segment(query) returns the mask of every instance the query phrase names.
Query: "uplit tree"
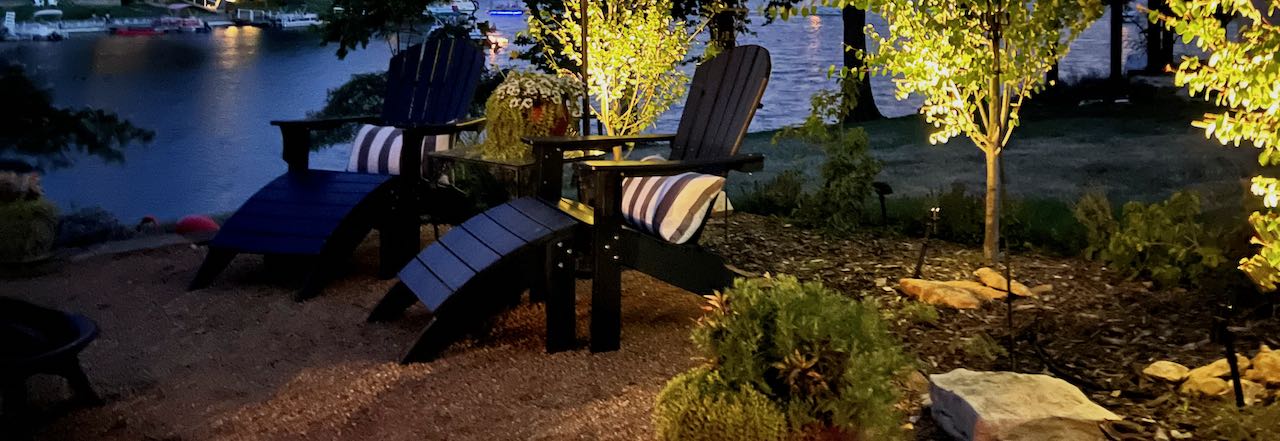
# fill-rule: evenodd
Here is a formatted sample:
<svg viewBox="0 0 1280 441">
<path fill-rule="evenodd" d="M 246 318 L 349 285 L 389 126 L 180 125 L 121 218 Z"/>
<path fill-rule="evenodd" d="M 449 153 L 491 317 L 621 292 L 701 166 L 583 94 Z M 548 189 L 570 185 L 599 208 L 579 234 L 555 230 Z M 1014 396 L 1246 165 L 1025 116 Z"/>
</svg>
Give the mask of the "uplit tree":
<svg viewBox="0 0 1280 441">
<path fill-rule="evenodd" d="M 608 135 L 625 135 L 638 133 L 651 125 L 683 95 L 688 78 L 678 67 L 684 61 L 690 46 L 704 26 L 698 25 L 690 26 L 670 15 L 671 0 L 636 0 L 628 3 L 617 2 L 607 5 L 597 1 L 590 2 L 586 12 L 589 18 L 588 39 L 588 90 L 593 100 L 592 109 Z M 563 14 L 553 15 L 544 12 L 539 16 L 529 18 L 530 37 L 543 43 L 546 49 L 559 48 L 547 59 L 555 61 L 552 68 L 560 75 L 580 78 L 583 43 L 581 39 L 580 6 L 578 2 L 567 2 Z"/>
<path fill-rule="evenodd" d="M 1272 16 L 1280 7 L 1280 3 L 1260 1 L 1267 9 L 1265 13 L 1248 0 L 1169 0 L 1167 13 L 1151 12 L 1151 21 L 1161 23 L 1195 44 L 1209 55 L 1207 59 L 1186 56 L 1175 70 L 1175 84 L 1187 87 L 1191 95 L 1201 97 L 1223 107 L 1221 112 L 1208 114 L 1191 124 L 1203 129 L 1207 137 L 1215 138 L 1223 144 L 1239 145 L 1247 141 L 1259 150 L 1259 163 L 1263 166 L 1280 165 L 1280 26 L 1275 25 Z M 1240 261 L 1240 267 L 1263 291 L 1275 290 L 1280 277 L 1280 216 L 1274 210 L 1280 202 L 1280 179 L 1268 176 L 1255 176 L 1252 180 L 1252 192 L 1263 199 L 1265 211 L 1252 213 L 1249 220 L 1257 233 L 1251 242 L 1260 247 L 1257 254 Z M 1246 21 L 1235 34 L 1229 34 L 1221 14 L 1243 17 Z"/>
<path fill-rule="evenodd" d="M 1044 87 L 1046 74 L 1067 52 L 1070 42 L 1103 12 L 1101 0 L 870 0 L 870 10 L 879 13 L 889 25 L 889 33 L 883 37 L 869 25 L 866 33 L 878 42 L 878 50 L 867 56 L 873 71 L 894 76 L 895 95 L 899 100 L 915 93 L 924 99 L 920 112 L 936 129 L 928 136 L 932 144 L 944 143 L 961 134 L 968 138 L 985 154 L 986 172 L 984 257 L 988 260 L 994 260 L 999 242 L 1000 197 L 1000 158 L 1020 120 L 1019 111 L 1024 100 Z M 839 6 L 860 5 L 864 0 L 837 0 Z"/>
</svg>

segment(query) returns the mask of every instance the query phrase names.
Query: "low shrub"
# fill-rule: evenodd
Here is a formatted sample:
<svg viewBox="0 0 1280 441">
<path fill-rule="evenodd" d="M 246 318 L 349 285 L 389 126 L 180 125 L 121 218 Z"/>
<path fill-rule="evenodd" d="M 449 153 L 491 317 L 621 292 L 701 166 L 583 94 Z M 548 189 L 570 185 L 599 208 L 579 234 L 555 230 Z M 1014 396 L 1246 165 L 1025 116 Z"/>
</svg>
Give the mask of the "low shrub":
<svg viewBox="0 0 1280 441">
<path fill-rule="evenodd" d="M 804 193 L 805 175 L 801 169 L 785 170 L 764 183 L 755 182 L 743 192 L 742 196 L 734 200 L 735 209 L 745 212 L 763 215 L 792 216 L 800 206 Z"/>
<path fill-rule="evenodd" d="M 1086 245 L 1086 229 L 1072 216 L 1072 208 L 1068 204 L 1052 199 L 1011 199 L 1001 215 L 1001 226 L 1002 238 L 1015 250 L 1034 250 L 1069 256 L 1077 255 Z M 937 191 L 926 197 L 911 197 L 891 199 L 888 209 L 891 220 L 907 234 L 921 236 L 927 227 L 928 211 L 931 207 L 938 207 L 940 211 L 938 224 L 933 237 L 943 240 L 968 245 L 981 245 L 984 235 L 984 203 L 982 195 L 969 191 L 964 185 L 956 183 L 947 191 Z"/>
<path fill-rule="evenodd" d="M 120 223 L 116 216 L 101 207 L 90 207 L 77 209 L 61 217 L 59 224 L 56 245 L 63 247 L 82 247 L 108 241 L 126 239 L 133 236 L 134 232 Z"/>
<path fill-rule="evenodd" d="M 785 439 L 789 433 L 785 416 L 765 395 L 748 386 L 729 387 L 715 372 L 704 366 L 681 374 L 670 380 L 656 399 L 653 417 L 658 440 L 683 441 L 701 441 L 726 440 L 749 441 L 772 441 Z"/>
<path fill-rule="evenodd" d="M 876 304 L 871 301 L 859 301 L 839 294 L 816 282 L 802 283 L 793 277 L 781 276 L 776 278 L 737 281 L 732 289 L 709 298 L 708 313 L 700 319 L 693 333 L 693 339 L 714 372 L 731 389 L 750 388 L 761 392 L 782 410 L 792 431 L 800 434 L 837 431 L 863 439 L 889 439 L 898 436 L 897 392 L 893 381 L 907 364 L 899 343 L 889 334 Z"/>
<path fill-rule="evenodd" d="M 1075 214 L 1078 221 L 1088 229 L 1090 242 L 1085 253 L 1129 278 L 1148 277 L 1159 284 L 1167 286 L 1182 283 L 1195 283 L 1226 260 L 1223 250 L 1210 244 L 1216 244 L 1222 234 L 1206 226 L 1201 220 L 1202 210 L 1199 195 L 1193 192 L 1176 192 L 1167 200 L 1150 204 L 1131 202 L 1124 205 L 1119 220 L 1108 216 L 1110 212 L 1102 207 L 1110 207 L 1104 196 L 1088 195 L 1077 204 Z"/>
<path fill-rule="evenodd" d="M 1230 400 L 1225 400 L 1209 407 L 1205 420 L 1198 426 L 1196 435 L 1198 439 L 1209 439 L 1233 441 L 1260 441 L 1273 438 L 1280 430 L 1280 404 L 1275 403 L 1237 408 Z"/>
<path fill-rule="evenodd" d="M 32 200 L 21 200 L 0 204 L 0 262 L 19 262 L 40 257 L 51 250 L 56 236 L 58 224 L 58 215 L 56 207 L 46 199 L 40 198 Z"/>
<path fill-rule="evenodd" d="M 862 127 L 852 127 L 842 123 L 857 104 L 857 80 L 847 78 L 839 80 L 840 90 L 821 90 L 811 98 L 811 112 L 801 124 L 784 128 L 775 135 L 774 143 L 781 139 L 796 139 L 822 147 L 827 156 L 820 170 L 821 181 L 816 191 L 809 193 L 803 191 L 803 172 L 784 172 L 764 186 L 755 188 L 768 193 L 757 196 L 749 195 L 748 211 L 758 208 L 788 212 L 767 214 L 790 214 L 803 225 L 825 228 L 837 232 L 851 232 L 863 223 L 866 205 L 872 194 L 874 178 L 882 170 L 882 163 L 870 154 L 867 135 Z M 758 201 L 765 203 L 757 207 L 750 206 Z"/>
</svg>

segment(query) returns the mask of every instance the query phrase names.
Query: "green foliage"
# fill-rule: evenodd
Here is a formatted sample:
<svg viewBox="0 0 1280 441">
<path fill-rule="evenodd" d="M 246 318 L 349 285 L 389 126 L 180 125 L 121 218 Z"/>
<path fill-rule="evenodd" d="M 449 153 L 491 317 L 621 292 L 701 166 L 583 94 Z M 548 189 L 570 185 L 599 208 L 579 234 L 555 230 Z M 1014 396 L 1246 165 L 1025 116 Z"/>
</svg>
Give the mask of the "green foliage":
<svg viewBox="0 0 1280 441">
<path fill-rule="evenodd" d="M 1186 56 L 1175 71 L 1175 84 L 1187 87 L 1191 96 L 1199 96 L 1224 108 L 1218 113 L 1209 113 L 1191 124 L 1204 130 L 1207 137 L 1238 146 L 1245 141 L 1251 142 L 1259 150 L 1259 163 L 1264 166 L 1280 165 L 1280 114 L 1276 110 L 1280 105 L 1280 26 L 1276 25 L 1273 14 L 1280 5 L 1275 0 L 1260 2 L 1267 6 L 1265 11 L 1259 10 L 1251 0 L 1169 0 L 1167 15 L 1151 10 L 1149 18 L 1182 35 L 1184 43 L 1193 43 L 1209 55 L 1207 60 Z M 1257 234 L 1250 242 L 1260 247 L 1257 254 L 1240 261 L 1240 267 L 1258 286 L 1267 291 L 1274 290 L 1280 281 L 1280 218 L 1273 211 L 1280 203 L 1280 179 L 1266 176 L 1254 176 L 1251 191 L 1262 198 L 1266 211 L 1254 213 L 1249 219 Z M 1228 32 L 1226 22 L 1218 20 L 1219 16 L 1240 16 L 1246 19 L 1236 32 Z"/>
<path fill-rule="evenodd" d="M 125 148 L 134 141 L 149 142 L 155 137 L 153 132 L 139 128 L 111 113 L 95 109 L 71 109 L 54 107 L 50 92 L 37 86 L 19 65 L 7 65 L 0 61 L 0 116 L 0 159 L 15 159 L 29 162 L 33 165 L 45 168 L 58 168 L 70 166 L 77 155 L 95 156 L 110 162 L 123 162 Z"/>
<path fill-rule="evenodd" d="M 581 68 L 583 49 L 581 18 L 585 13 L 589 18 L 586 44 L 590 47 L 587 86 L 593 101 L 592 113 L 596 115 L 608 135 L 626 135 L 639 133 L 650 126 L 683 95 L 688 81 L 687 76 L 677 68 L 684 60 L 691 44 L 702 29 L 702 25 L 688 26 L 685 22 L 671 17 L 672 0 L 636 0 L 625 3 L 590 2 L 586 11 L 581 11 L 579 2 L 566 2 L 563 14 L 555 15 L 542 10 L 528 18 L 530 38 L 543 43 L 544 50 L 551 50 L 552 70 L 561 76 L 582 79 Z"/>
<path fill-rule="evenodd" d="M 1075 256 L 1086 246 L 1085 229 L 1073 218 L 1071 207 L 1064 203 L 1051 199 L 1010 199 L 999 221 L 1004 227 L 1004 238 L 1013 250 L 1034 250 L 1066 256 Z M 925 197 L 902 197 L 891 199 L 888 205 L 889 216 L 905 233 L 921 236 L 927 227 L 928 210 L 933 207 L 940 207 L 939 221 L 932 237 L 967 245 L 977 245 L 983 242 L 983 220 L 984 207 L 981 194 L 970 192 L 963 184 L 955 183 L 946 191 L 936 191 Z"/>
<path fill-rule="evenodd" d="M 40 174 L 32 172 L 25 173 L 5 172 L 0 172 L 0 203 L 8 203 L 16 201 L 29 200 L 35 200 L 41 198 L 44 194 L 43 189 L 40 183 Z"/>
<path fill-rule="evenodd" d="M 1085 193 L 1077 203 L 1073 210 L 1074 218 L 1085 228 L 1086 234 L 1087 246 L 1083 252 L 1084 257 L 1091 260 L 1099 258 L 1101 253 L 1107 248 L 1110 238 L 1115 235 L 1118 228 L 1118 223 L 1113 213 L 1111 204 L 1105 193 L 1098 190 L 1092 190 Z"/>
<path fill-rule="evenodd" d="M 882 168 L 882 163 L 870 155 L 869 144 L 865 131 L 860 127 L 849 127 L 841 123 L 857 106 L 858 79 L 846 77 L 839 80 L 840 90 L 820 90 L 811 99 L 811 112 L 801 124 L 784 128 L 775 135 L 774 144 L 781 139 L 791 138 L 821 146 L 827 154 L 821 169 L 822 184 L 815 193 L 801 195 L 794 213 L 797 219 L 809 225 L 820 226 L 840 232 L 853 231 L 862 221 L 867 200 L 873 192 L 873 181 Z"/>
<path fill-rule="evenodd" d="M 887 314 L 890 318 L 905 320 L 910 323 L 914 324 L 935 323 L 939 320 L 939 313 L 934 305 L 928 303 L 913 301 L 902 303 L 897 310 Z"/>
<path fill-rule="evenodd" d="M 800 206 L 804 193 L 805 176 L 803 170 L 794 169 L 784 171 L 762 184 L 758 182 L 753 183 L 740 197 L 735 199 L 735 209 L 751 213 L 767 215 L 792 216 Z"/>
<path fill-rule="evenodd" d="M 373 115 L 380 115 L 387 87 L 387 76 L 385 72 L 355 74 L 343 85 L 327 91 L 326 104 L 321 110 L 307 113 L 308 118 L 326 118 Z M 313 134 L 313 149 L 350 142 L 356 133 L 356 127 L 349 126 L 343 128 L 317 132 Z"/>
<path fill-rule="evenodd" d="M 1231 441 L 1261 441 L 1271 439 L 1280 431 L 1280 404 L 1257 405 L 1239 408 L 1229 401 L 1222 401 L 1209 407 L 1205 420 L 1201 422 L 1196 433 L 1198 439 L 1207 439 Z"/>
<path fill-rule="evenodd" d="M 57 234 L 58 216 L 56 207 L 46 199 L 38 198 L 31 200 L 22 200 L 0 204 L 0 262 L 18 262 L 42 256 L 51 249 Z"/>
<path fill-rule="evenodd" d="M 959 348 L 965 359 L 972 360 L 980 360 L 986 363 L 993 363 L 1001 357 L 1006 356 L 1007 352 L 1006 348 L 985 332 L 980 332 L 976 335 L 971 337 L 963 338 L 959 340 Z"/>
<path fill-rule="evenodd" d="M 893 380 L 907 363 L 899 344 L 888 332 L 875 302 L 853 300 L 816 283 L 801 283 L 793 277 L 781 276 L 773 279 L 739 280 L 725 293 L 709 297 L 708 313 L 700 319 L 693 333 L 693 340 L 713 369 L 730 388 L 750 387 L 761 392 L 782 409 L 792 430 L 801 431 L 816 428 L 830 428 L 861 435 L 863 439 L 888 439 L 898 436 L 898 416 L 894 406 L 898 399 Z"/>
<path fill-rule="evenodd" d="M 1206 227 L 1199 219 L 1202 212 L 1199 196 L 1193 192 L 1176 192 L 1166 201 L 1149 204 L 1130 202 L 1124 205 L 1119 221 L 1112 219 L 1110 224 L 1105 216 L 1110 212 L 1095 207 L 1110 205 L 1104 199 L 1098 201 L 1096 196 L 1085 196 L 1093 201 L 1082 201 L 1077 206 L 1077 218 L 1083 224 L 1092 226 L 1088 253 L 1128 277 L 1148 277 L 1163 285 L 1173 285 L 1183 282 L 1195 282 L 1225 260 L 1222 249 L 1213 246 L 1220 234 Z"/>
<path fill-rule="evenodd" d="M 580 84 L 569 79 L 540 73 L 512 71 L 508 73 L 503 81 L 488 98 L 485 107 L 486 126 L 485 137 L 479 146 L 482 155 L 488 158 L 505 160 L 531 157 L 532 152 L 520 138 L 531 136 L 565 135 L 572 126 L 572 114 L 578 112 L 582 89 Z"/>
<path fill-rule="evenodd" d="M 765 395 L 747 385 L 731 387 L 720 378 L 719 374 L 703 366 L 679 375 L 669 381 L 657 398 L 653 415 L 655 429 L 659 440 L 680 441 L 711 441 L 716 440 L 763 441 L 787 440 L 788 429 L 785 416 Z"/>
</svg>

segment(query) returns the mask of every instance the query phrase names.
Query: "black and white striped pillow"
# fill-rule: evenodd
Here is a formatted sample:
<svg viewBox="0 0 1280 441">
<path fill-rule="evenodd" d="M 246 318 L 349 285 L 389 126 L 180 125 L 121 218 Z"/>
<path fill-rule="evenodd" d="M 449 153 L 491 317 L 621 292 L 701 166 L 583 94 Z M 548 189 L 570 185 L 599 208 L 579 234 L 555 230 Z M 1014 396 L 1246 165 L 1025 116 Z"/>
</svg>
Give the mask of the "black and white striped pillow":
<svg viewBox="0 0 1280 441">
<path fill-rule="evenodd" d="M 672 176 L 637 177 L 623 179 L 622 211 L 624 217 L 631 226 L 641 231 L 653 234 L 671 243 L 681 244 L 690 240 L 701 226 L 711 204 L 724 187 L 725 177 L 690 172 Z"/>
<path fill-rule="evenodd" d="M 365 124 L 361 126 L 353 142 L 350 158 L 347 168 L 347 172 L 400 175 L 400 156 L 403 134 L 400 128 Z M 423 141 L 422 148 L 423 152 L 448 150 L 452 143 L 452 135 L 440 135 L 433 137 L 426 137 Z"/>
</svg>

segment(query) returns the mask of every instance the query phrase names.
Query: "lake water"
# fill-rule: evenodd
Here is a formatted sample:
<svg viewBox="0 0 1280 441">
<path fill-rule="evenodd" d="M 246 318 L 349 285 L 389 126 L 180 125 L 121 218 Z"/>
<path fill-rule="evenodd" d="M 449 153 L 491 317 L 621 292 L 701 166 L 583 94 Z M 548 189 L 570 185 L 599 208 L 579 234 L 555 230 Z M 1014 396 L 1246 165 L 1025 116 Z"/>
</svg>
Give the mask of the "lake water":
<svg viewBox="0 0 1280 441">
<path fill-rule="evenodd" d="M 333 47 L 322 47 L 316 35 L 305 31 L 275 31 L 252 28 L 222 28 L 207 34 L 186 34 L 145 37 L 79 36 L 58 43 L 0 43 L 0 58 L 22 62 L 39 82 L 54 90 L 56 103 L 65 106 L 89 106 L 111 110 L 157 134 L 152 144 L 129 147 L 124 164 L 87 158 L 66 169 L 50 170 L 45 178 L 46 192 L 65 209 L 95 205 L 104 207 L 128 224 L 148 214 L 168 220 L 192 213 L 217 213 L 235 210 L 248 196 L 283 171 L 278 130 L 268 125 L 268 120 L 298 118 L 323 106 L 326 90 L 342 85 L 352 74 L 384 69 L 391 52 L 385 44 L 375 44 L 337 60 Z M 831 84 L 826 78 L 828 66 L 840 63 L 842 27 L 839 16 L 815 16 L 759 27 L 762 17 L 755 17 L 757 35 L 743 37 L 740 42 L 760 44 L 772 50 L 774 72 L 761 109 L 752 125 L 752 130 L 769 130 L 800 121 L 808 110 L 810 94 Z M 1105 17 L 1078 38 L 1061 67 L 1063 79 L 1107 72 L 1108 23 Z M 873 88 L 879 108 L 889 116 L 912 114 L 919 102 L 895 102 L 888 79 L 874 78 Z M 341 147 L 313 154 L 313 164 L 327 169 L 345 166 L 347 152 Z M 521 18 L 493 17 L 494 23 L 507 36 L 525 27 Z M 660 122 L 658 130 L 672 128 L 677 108 Z M 508 65 L 506 53 L 490 56 L 490 63 Z M 1126 41 L 1137 29 L 1126 26 Z"/>
</svg>

